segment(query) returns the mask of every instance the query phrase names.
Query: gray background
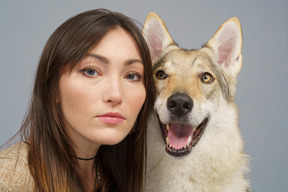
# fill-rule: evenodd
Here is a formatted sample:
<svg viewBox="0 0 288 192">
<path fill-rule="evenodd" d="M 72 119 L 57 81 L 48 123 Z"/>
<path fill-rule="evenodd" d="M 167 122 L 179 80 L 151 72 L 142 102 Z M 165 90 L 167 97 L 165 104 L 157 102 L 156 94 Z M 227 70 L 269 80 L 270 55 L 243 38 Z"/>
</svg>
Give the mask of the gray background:
<svg viewBox="0 0 288 192">
<path fill-rule="evenodd" d="M 185 1 L 159 0 L 128 0 L 78 1 L 74 0 L 66 1 L 49 1 L 44 2 L 23 0 L 1 0 L 0 5 L 0 124 L 0 146 L 17 132 L 26 112 L 32 89 L 35 70 L 45 42 L 55 29 L 68 18 L 83 11 L 101 7 L 121 12 L 137 20 L 143 24 L 148 13 L 153 11 L 159 14 L 164 20 L 172 36 L 181 47 L 188 48 L 200 48 L 202 44 L 209 40 L 222 22 L 233 16 L 239 17 L 243 29 L 243 66 L 238 79 L 238 88 L 236 100 L 240 109 L 240 125 L 245 143 L 245 150 L 251 157 L 251 172 L 249 176 L 253 191 L 259 192 L 282 191 L 288 191 L 288 139 L 288 128 L 287 124 L 288 116 L 287 87 L 288 61 L 288 0 L 240 0 L 236 1 L 194 0 Z"/>
</svg>

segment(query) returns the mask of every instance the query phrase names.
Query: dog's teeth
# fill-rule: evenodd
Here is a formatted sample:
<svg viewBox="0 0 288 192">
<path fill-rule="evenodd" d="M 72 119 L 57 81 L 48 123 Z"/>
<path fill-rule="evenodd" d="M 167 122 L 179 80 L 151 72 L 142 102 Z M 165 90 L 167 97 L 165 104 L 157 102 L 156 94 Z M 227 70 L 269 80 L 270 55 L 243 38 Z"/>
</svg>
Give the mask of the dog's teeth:
<svg viewBox="0 0 288 192">
<path fill-rule="evenodd" d="M 167 131 L 169 131 L 170 127 L 170 125 L 168 123 L 166 126 Z"/>
<path fill-rule="evenodd" d="M 172 148 L 170 143 L 168 144 L 169 148 Z"/>
<path fill-rule="evenodd" d="M 192 140 L 192 137 L 190 135 L 187 142 L 187 145 L 189 145 Z"/>
<path fill-rule="evenodd" d="M 193 134 L 196 130 L 196 127 L 193 128 Z"/>
<path fill-rule="evenodd" d="M 170 145 L 169 144 L 169 139 L 170 138 L 166 137 L 166 144 Z"/>
</svg>

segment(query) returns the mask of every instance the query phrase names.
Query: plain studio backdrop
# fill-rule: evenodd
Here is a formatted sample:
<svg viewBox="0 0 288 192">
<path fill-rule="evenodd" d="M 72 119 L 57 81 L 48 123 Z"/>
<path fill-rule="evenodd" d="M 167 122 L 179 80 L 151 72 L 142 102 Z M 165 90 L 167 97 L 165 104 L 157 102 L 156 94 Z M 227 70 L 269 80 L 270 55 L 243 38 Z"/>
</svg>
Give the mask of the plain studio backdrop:
<svg viewBox="0 0 288 192">
<path fill-rule="evenodd" d="M 228 19 L 235 16 L 239 18 L 242 26 L 243 36 L 243 66 L 238 78 L 238 87 L 236 95 L 236 101 L 240 109 L 239 123 L 245 144 L 245 152 L 251 156 L 251 171 L 248 176 L 251 181 L 252 190 L 256 192 L 288 191 L 288 128 L 287 124 L 288 116 L 288 79 L 288 0 L 282 0 L 269 1 L 265 0 L 225 0 L 183 0 L 179 1 L 173 0 L 110 0 L 101 0 L 78 1 L 74 0 L 58 1 L 6 0 L 1 0 L 0 5 L 0 136 L 0 145 L 2 145 L 18 131 L 27 110 L 32 90 L 35 71 L 43 48 L 48 38 L 59 25 L 72 16 L 84 11 L 97 8 L 107 8 L 113 11 L 119 11 L 135 19 L 143 24 L 148 13 L 152 11 L 160 15 L 166 24 L 171 35 L 180 46 L 187 49 L 198 48 L 211 38 L 221 24 Z"/>
</svg>

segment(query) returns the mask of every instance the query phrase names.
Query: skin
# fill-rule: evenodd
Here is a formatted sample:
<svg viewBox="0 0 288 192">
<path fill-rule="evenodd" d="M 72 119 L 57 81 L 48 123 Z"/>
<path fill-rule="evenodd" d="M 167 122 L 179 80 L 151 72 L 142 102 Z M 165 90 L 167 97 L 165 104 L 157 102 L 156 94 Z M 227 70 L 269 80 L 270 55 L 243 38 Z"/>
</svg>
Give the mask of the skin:
<svg viewBox="0 0 288 192">
<path fill-rule="evenodd" d="M 59 85 L 60 89 L 59 97 L 56 101 L 60 103 L 64 116 L 65 128 L 73 142 L 77 156 L 83 158 L 89 158 L 94 157 L 101 145 L 113 145 L 118 143 L 124 139 L 130 132 L 134 124 L 144 102 L 146 95 L 143 79 L 144 72 L 144 68 L 138 48 L 132 36 L 120 27 L 116 27 L 108 32 L 88 53 L 71 72 L 65 72 L 60 79 Z M 84 161 L 78 160 L 81 173 L 89 191 L 93 189 L 96 174 L 93 168 L 92 168 L 94 161 Z"/>
</svg>

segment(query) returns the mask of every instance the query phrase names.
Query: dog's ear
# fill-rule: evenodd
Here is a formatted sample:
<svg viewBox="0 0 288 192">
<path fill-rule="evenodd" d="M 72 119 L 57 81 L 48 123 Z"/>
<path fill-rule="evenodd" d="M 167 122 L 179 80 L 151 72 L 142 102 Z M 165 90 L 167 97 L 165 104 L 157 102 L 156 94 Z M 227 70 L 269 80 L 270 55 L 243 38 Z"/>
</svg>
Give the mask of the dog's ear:
<svg viewBox="0 0 288 192">
<path fill-rule="evenodd" d="M 162 19 L 155 13 L 151 12 L 152 13 L 149 13 L 146 19 L 143 30 L 143 34 L 146 41 L 148 45 L 150 52 L 152 61 L 154 61 L 162 56 L 164 52 L 165 48 L 167 48 L 170 44 L 174 44 L 174 42 L 169 33 Z"/>
<path fill-rule="evenodd" d="M 205 46 L 212 48 L 216 56 L 218 64 L 226 71 L 231 74 L 239 74 L 237 73 L 241 70 L 242 64 L 242 56 L 241 52 L 242 46 L 242 34 L 240 22 L 239 22 L 238 18 L 234 17 L 224 22 L 214 35 L 208 42 Z"/>
</svg>

